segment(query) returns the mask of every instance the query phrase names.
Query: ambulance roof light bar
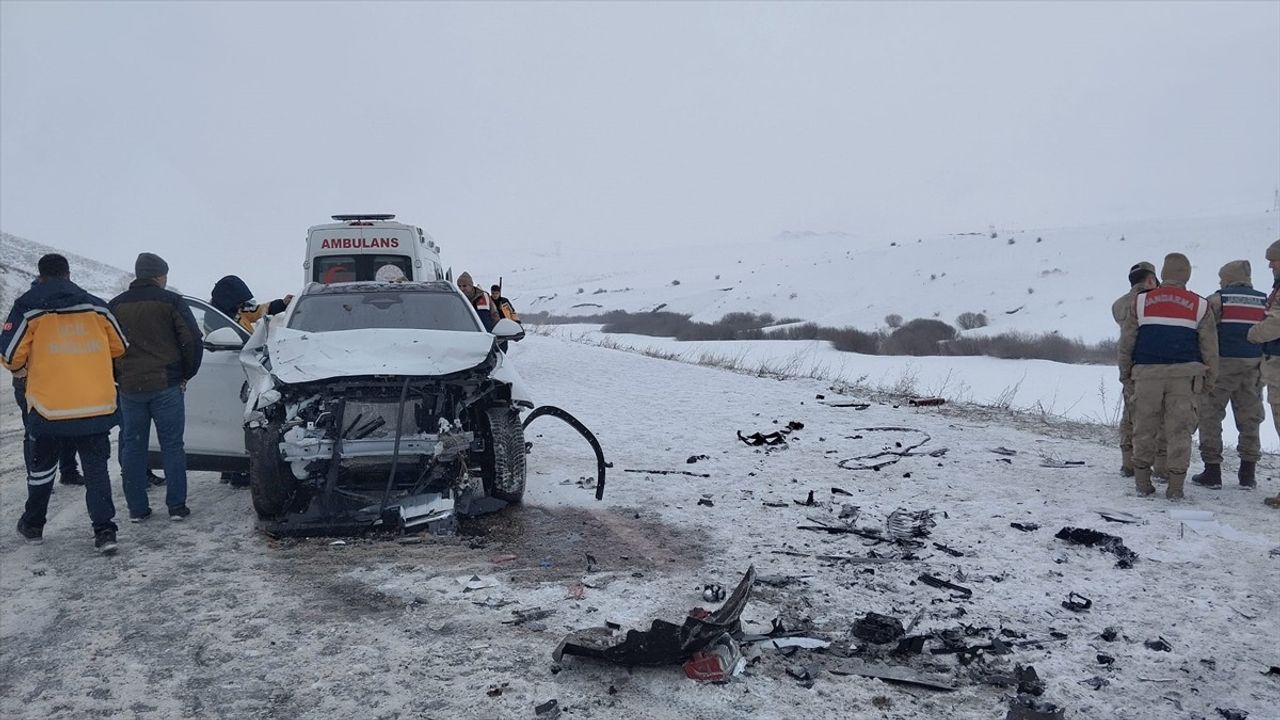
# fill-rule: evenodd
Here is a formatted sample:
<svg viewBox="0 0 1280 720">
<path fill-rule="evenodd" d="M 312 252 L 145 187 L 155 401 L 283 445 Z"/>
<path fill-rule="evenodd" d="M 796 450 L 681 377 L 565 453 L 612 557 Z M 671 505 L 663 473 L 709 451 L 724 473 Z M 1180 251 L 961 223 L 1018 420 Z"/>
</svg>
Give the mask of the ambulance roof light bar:
<svg viewBox="0 0 1280 720">
<path fill-rule="evenodd" d="M 331 216 L 333 220 L 341 222 L 364 221 L 389 221 L 395 218 L 395 214 L 339 214 Z"/>
</svg>

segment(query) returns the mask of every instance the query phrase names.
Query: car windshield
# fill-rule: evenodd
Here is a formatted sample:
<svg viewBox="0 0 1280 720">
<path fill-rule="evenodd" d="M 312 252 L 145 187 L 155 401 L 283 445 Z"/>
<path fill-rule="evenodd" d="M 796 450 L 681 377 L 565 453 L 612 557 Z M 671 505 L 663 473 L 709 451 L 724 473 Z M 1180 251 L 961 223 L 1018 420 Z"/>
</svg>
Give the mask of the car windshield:
<svg viewBox="0 0 1280 720">
<path fill-rule="evenodd" d="M 384 292 L 328 293 L 305 296 L 299 299 L 289 321 L 289 328 L 310 332 L 320 332 L 375 328 L 398 328 L 478 332 L 480 329 L 464 299 L 453 293 L 441 292 L 388 291 Z"/>
</svg>

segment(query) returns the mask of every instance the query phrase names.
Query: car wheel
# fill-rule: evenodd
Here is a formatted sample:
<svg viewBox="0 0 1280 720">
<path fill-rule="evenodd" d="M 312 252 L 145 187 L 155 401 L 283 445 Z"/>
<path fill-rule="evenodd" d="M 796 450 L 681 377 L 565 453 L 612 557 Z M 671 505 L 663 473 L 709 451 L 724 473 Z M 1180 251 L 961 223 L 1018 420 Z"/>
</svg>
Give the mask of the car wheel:
<svg viewBox="0 0 1280 720">
<path fill-rule="evenodd" d="M 523 429 L 517 412 L 508 407 L 490 408 L 485 414 L 486 449 L 481 459 L 481 472 L 484 488 L 487 495 L 512 504 L 519 504 L 522 500 L 526 483 L 526 448 Z"/>
<path fill-rule="evenodd" d="M 281 461 L 279 454 L 280 433 L 278 429 L 255 428 L 246 430 L 246 447 L 250 458 L 249 482 L 254 508 L 260 519 L 274 519 L 285 513 L 300 484 L 293 474 L 288 464 Z"/>
</svg>

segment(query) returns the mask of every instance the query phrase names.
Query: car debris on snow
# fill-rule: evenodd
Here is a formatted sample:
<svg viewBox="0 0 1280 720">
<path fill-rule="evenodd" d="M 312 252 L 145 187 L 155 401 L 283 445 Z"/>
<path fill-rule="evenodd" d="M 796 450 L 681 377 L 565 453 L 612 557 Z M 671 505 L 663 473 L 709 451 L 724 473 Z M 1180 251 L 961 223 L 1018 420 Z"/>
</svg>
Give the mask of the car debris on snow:
<svg viewBox="0 0 1280 720">
<path fill-rule="evenodd" d="M 1032 696 L 1018 695 L 1011 702 L 1005 720 L 1063 720 L 1065 716 L 1065 709 L 1049 702 L 1041 701 Z"/>
<path fill-rule="evenodd" d="M 1092 607 L 1093 603 L 1091 599 L 1075 592 L 1070 592 L 1067 599 L 1062 602 L 1062 606 L 1067 609 L 1077 612 L 1082 612 L 1088 610 Z"/>
<path fill-rule="evenodd" d="M 852 633 L 855 637 L 868 642 L 881 645 L 894 642 L 901 638 L 906 632 L 901 621 L 897 618 L 872 612 L 869 612 L 853 624 Z"/>
<path fill-rule="evenodd" d="M 561 709 L 556 699 L 551 699 L 544 703 L 535 706 L 534 711 L 535 717 L 539 720 L 555 720 L 561 716 Z"/>
<path fill-rule="evenodd" d="M 919 576 L 917 579 L 927 585 L 937 588 L 951 590 L 959 594 L 958 599 L 968 599 L 973 595 L 973 591 L 968 588 L 933 576 L 926 573 Z"/>
<path fill-rule="evenodd" d="M 1141 518 L 1133 514 L 1119 511 L 1109 510 L 1096 510 L 1095 512 L 1103 519 L 1110 522 L 1129 524 L 1137 524 L 1143 522 Z"/>
<path fill-rule="evenodd" d="M 693 653 L 683 666 L 686 676 L 696 681 L 718 683 L 728 682 L 732 677 L 738 675 L 745 669 L 746 661 L 738 644 L 728 633 L 722 633 L 709 645 L 703 649 Z"/>
<path fill-rule="evenodd" d="M 1015 456 L 1019 453 L 1015 450 L 1010 449 L 1002 446 L 990 449 L 990 452 L 1004 456 Z"/>
<path fill-rule="evenodd" d="M 887 447 L 883 450 L 840 460 L 836 465 L 847 470 L 870 470 L 877 471 L 900 462 L 903 458 L 920 456 L 941 457 L 948 452 L 947 448 L 941 448 L 928 452 L 914 452 L 931 441 L 931 436 L 923 431 L 917 429 L 904 427 L 886 426 L 882 427 L 872 427 L 852 428 L 853 433 L 913 433 L 922 437 L 918 441 L 904 446 L 899 440 L 892 449 Z M 857 440 L 864 439 L 864 435 L 852 435 L 845 438 Z"/>
<path fill-rule="evenodd" d="M 1033 532 L 1040 529 L 1040 524 L 1032 523 L 1010 522 L 1010 527 L 1025 532 Z"/>
<path fill-rule="evenodd" d="M 622 471 L 628 473 L 643 474 L 666 475 L 681 475 L 699 478 L 710 478 L 712 475 L 705 473 L 697 473 L 689 471 L 679 470 L 643 469 L 625 469 Z"/>
<path fill-rule="evenodd" d="M 928 397 L 924 398 L 913 398 L 908 401 L 909 405 L 916 407 L 924 407 L 939 406 L 945 404 L 946 400 L 940 397 Z"/>
<path fill-rule="evenodd" d="M 957 689 L 953 686 L 939 679 L 935 679 L 908 669 L 871 663 L 855 659 L 849 659 L 838 666 L 828 669 L 834 675 L 855 675 L 878 679 L 893 683 L 897 683 L 948 692 Z"/>
<path fill-rule="evenodd" d="M 1115 555 L 1118 559 L 1116 567 L 1123 569 L 1130 569 L 1138 558 L 1137 553 L 1125 546 L 1122 539 L 1118 537 L 1087 528 L 1079 528 L 1067 526 L 1063 528 L 1056 534 L 1055 538 L 1065 540 L 1069 543 L 1095 547 Z"/>
<path fill-rule="evenodd" d="M 553 653 L 553 658 L 558 664 L 564 655 L 575 655 L 603 660 L 626 666 L 661 665 L 682 663 L 723 635 L 741 634 L 740 615 L 749 598 L 756 571 L 752 565 L 719 610 L 711 613 L 696 607 L 679 625 L 655 618 L 648 631 L 631 630 L 621 635 L 609 627 L 584 629 L 569 633 L 560 643 Z"/>
<path fill-rule="evenodd" d="M 1087 466 L 1084 461 L 1076 460 L 1072 460 L 1060 461 L 1050 457 L 1043 457 L 1039 467 L 1059 469 L 1079 468 Z"/>
</svg>

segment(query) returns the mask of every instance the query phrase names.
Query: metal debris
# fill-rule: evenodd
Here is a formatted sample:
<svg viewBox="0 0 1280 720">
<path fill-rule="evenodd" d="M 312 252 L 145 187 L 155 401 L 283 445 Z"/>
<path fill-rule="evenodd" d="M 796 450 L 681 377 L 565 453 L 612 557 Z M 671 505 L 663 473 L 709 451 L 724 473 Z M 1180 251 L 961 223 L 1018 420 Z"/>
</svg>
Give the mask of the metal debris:
<svg viewBox="0 0 1280 720">
<path fill-rule="evenodd" d="M 1070 592 L 1067 599 L 1062 602 L 1062 606 L 1067 609 L 1077 612 L 1081 612 L 1089 610 L 1092 606 L 1092 600 L 1075 592 Z"/>
<path fill-rule="evenodd" d="M 898 683 L 942 691 L 955 691 L 955 687 L 944 682 L 924 675 L 915 673 L 908 669 L 868 663 L 857 660 L 847 660 L 842 665 L 828 669 L 833 675 L 856 675 L 879 679 L 894 683 Z"/>
<path fill-rule="evenodd" d="M 1033 523 L 1028 523 L 1012 522 L 1009 527 L 1025 532 L 1033 532 L 1040 529 L 1040 525 Z"/>
</svg>

